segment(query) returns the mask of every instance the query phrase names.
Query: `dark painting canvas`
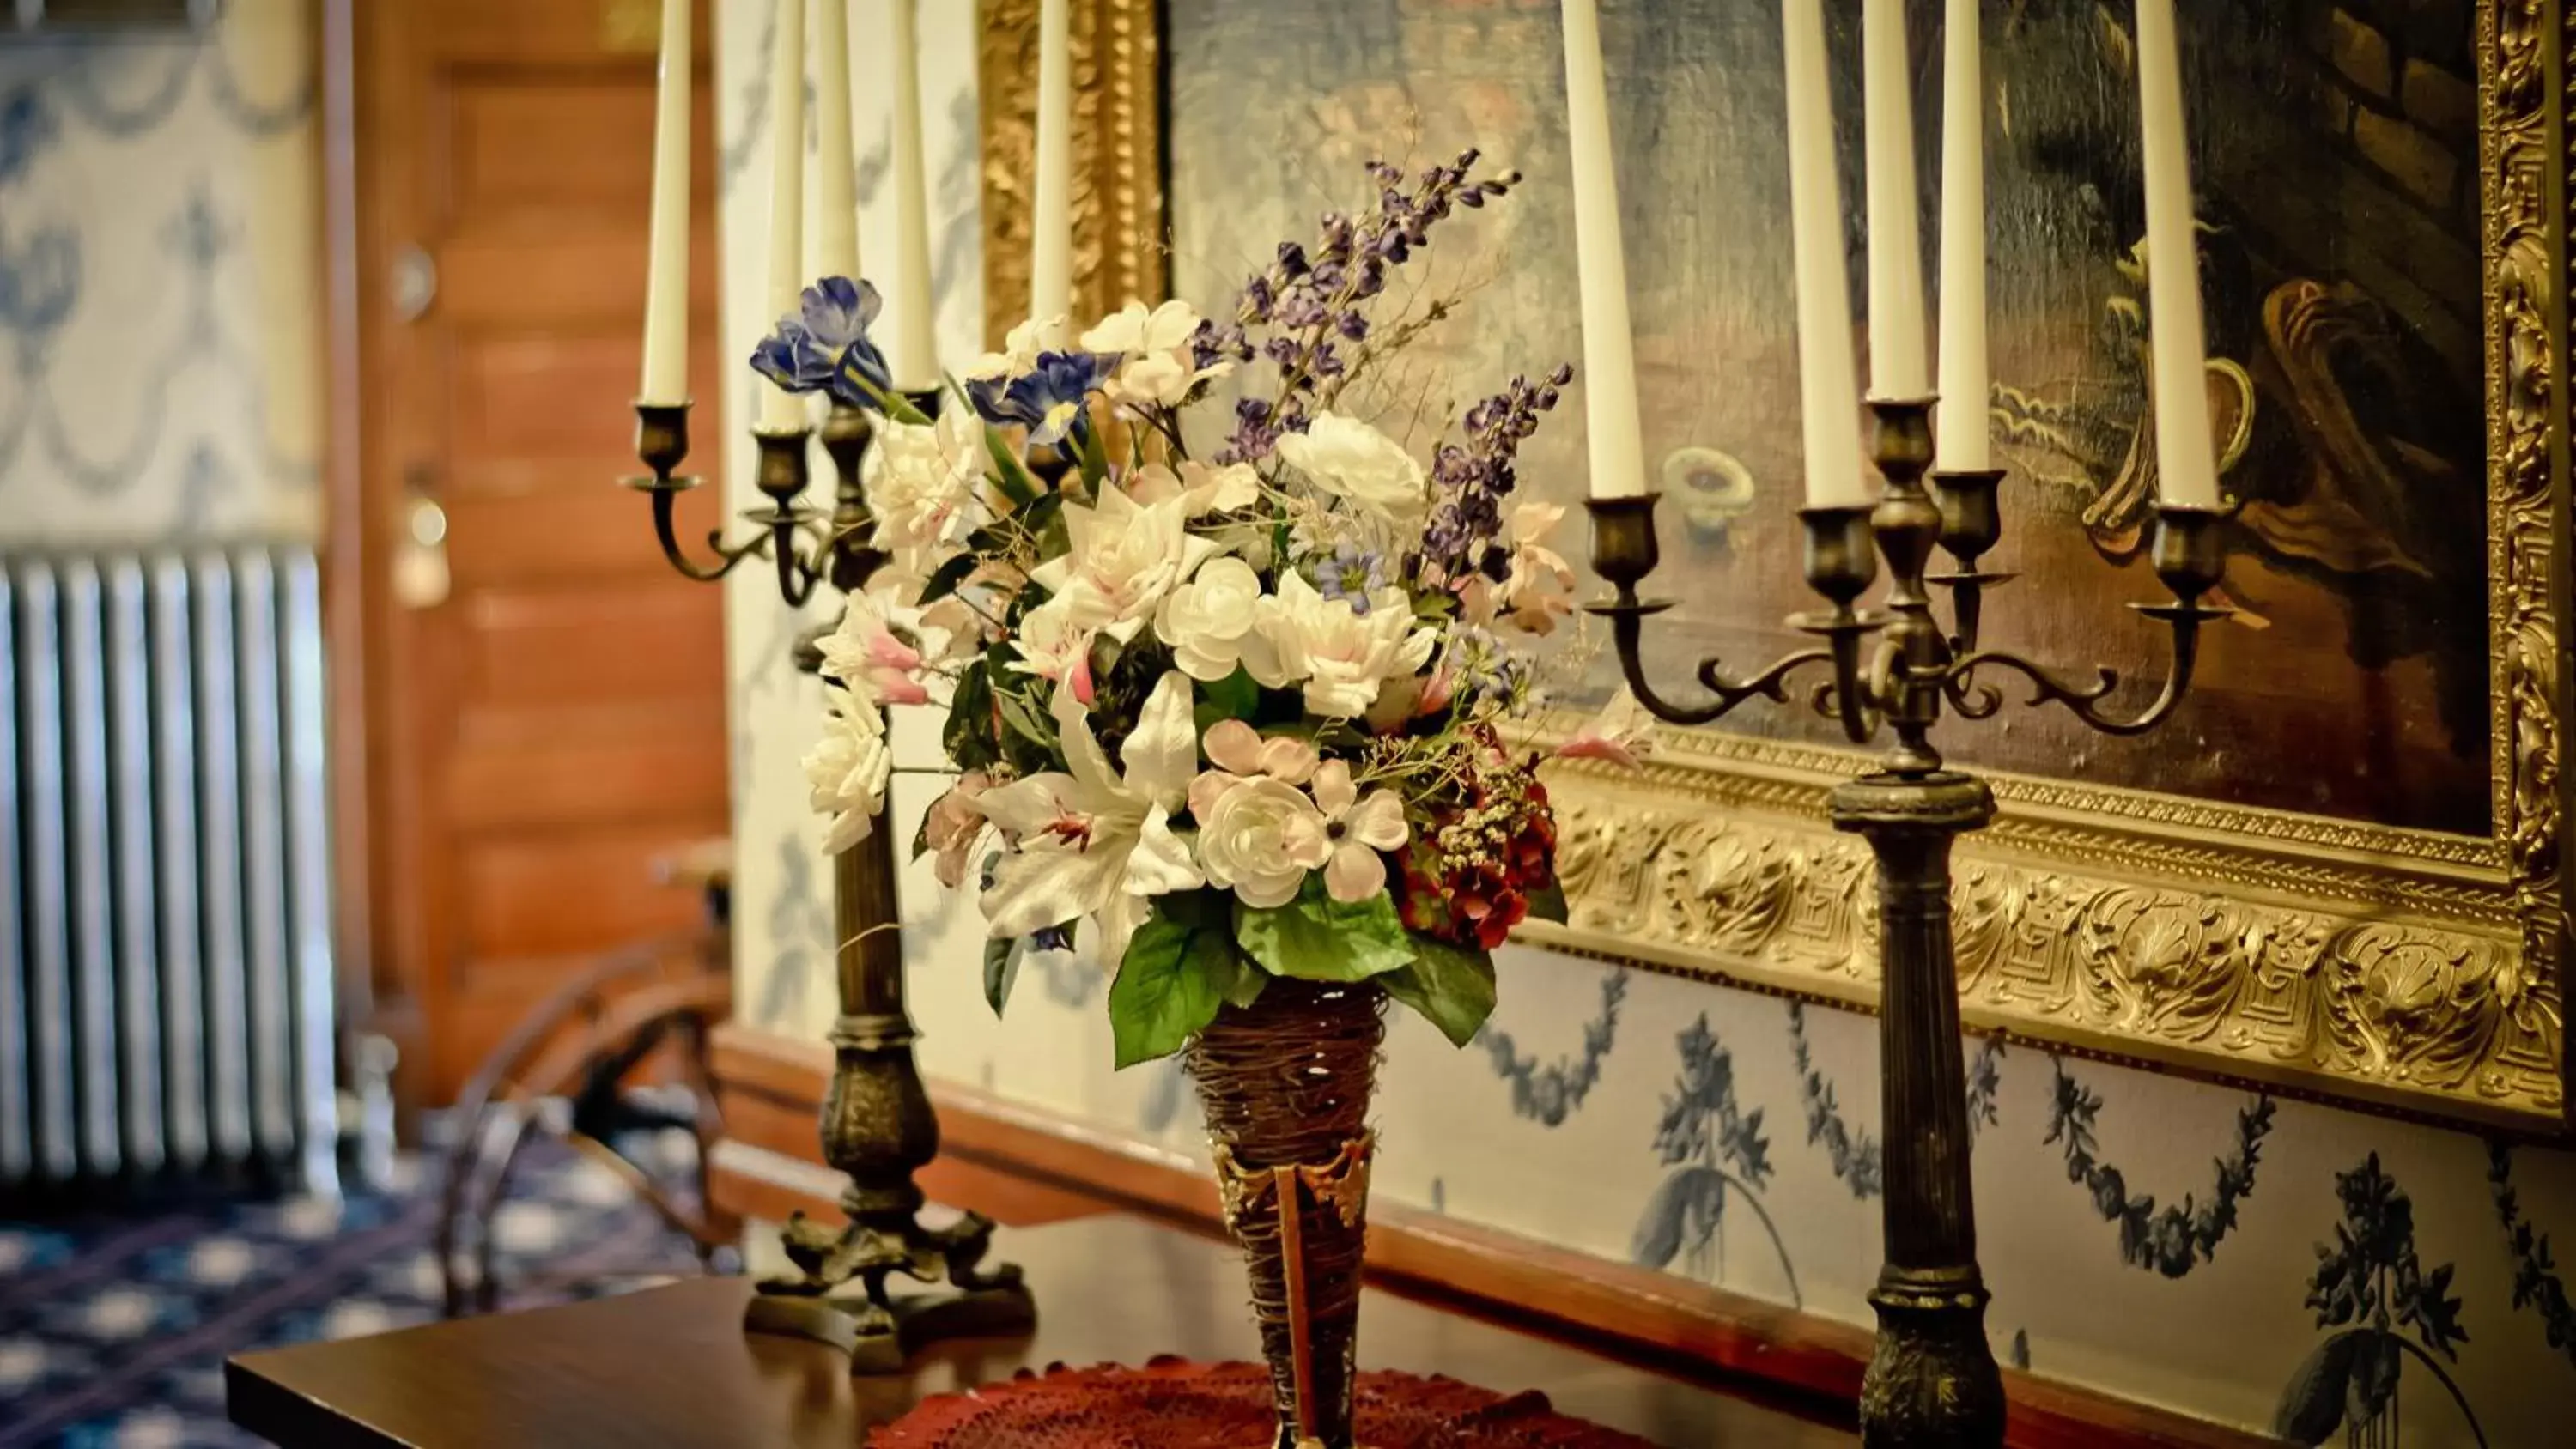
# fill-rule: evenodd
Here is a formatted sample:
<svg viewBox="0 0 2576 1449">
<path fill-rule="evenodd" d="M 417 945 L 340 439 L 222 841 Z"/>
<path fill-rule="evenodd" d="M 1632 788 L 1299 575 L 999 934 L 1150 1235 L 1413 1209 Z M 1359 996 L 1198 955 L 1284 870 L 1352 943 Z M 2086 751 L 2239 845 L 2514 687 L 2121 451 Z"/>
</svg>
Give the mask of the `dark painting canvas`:
<svg viewBox="0 0 2576 1449">
<path fill-rule="evenodd" d="M 2244 612 L 2214 633 L 2196 692 L 2175 724 L 2141 741 L 2104 740 L 2056 713 L 2019 711 L 1944 732 L 1948 752 L 1974 765 L 2454 832 L 2484 834 L 2490 822 L 2487 494 L 2472 5 L 2428 0 L 2387 31 L 2357 27 L 2331 4 L 2183 0 L 2217 439 L 2243 509 L 2231 534 L 2227 600 Z M 1469 323 L 1447 329 L 1438 370 L 1390 379 L 1373 398 L 1385 418 L 1442 417 L 1509 378 L 1580 357 L 1556 0 L 1168 0 L 1174 289 L 1216 311 L 1283 237 L 1308 234 L 1321 210 L 1367 204 L 1363 161 L 1441 158 L 1472 142 L 1530 179 L 1435 275 L 1481 287 Z M 1664 567 L 1649 587 L 1682 603 L 1648 634 L 1654 669 L 1684 693 L 1690 662 L 1713 650 L 1747 670 L 1805 642 L 1780 621 L 1813 601 L 1799 577 L 1801 466 L 1778 0 L 1603 0 L 1650 470 L 1663 491 Z M 2113 665 L 2142 699 L 2162 674 L 2164 634 L 2124 606 L 2161 595 L 2142 555 L 2155 475 L 2145 422 L 2142 224 L 2128 5 L 2081 0 L 1992 0 L 1985 6 L 1995 389 L 2009 534 L 1989 563 L 2022 575 L 1987 601 L 1988 639 L 2075 671 Z M 1857 4 L 1831 3 L 1855 315 L 1862 319 Z M 1936 239 L 1941 6 L 1913 5 L 1927 247 Z M 1580 388 L 1533 446 L 1525 486 L 1573 506 L 1585 490 Z M 1753 707 L 1722 728 L 1824 742 L 1830 727 L 1801 713 Z M 1597 657 L 1565 702 L 1607 695 L 1611 666 Z M 1584 544 L 1576 508 L 1557 542 L 1579 564 Z"/>
</svg>

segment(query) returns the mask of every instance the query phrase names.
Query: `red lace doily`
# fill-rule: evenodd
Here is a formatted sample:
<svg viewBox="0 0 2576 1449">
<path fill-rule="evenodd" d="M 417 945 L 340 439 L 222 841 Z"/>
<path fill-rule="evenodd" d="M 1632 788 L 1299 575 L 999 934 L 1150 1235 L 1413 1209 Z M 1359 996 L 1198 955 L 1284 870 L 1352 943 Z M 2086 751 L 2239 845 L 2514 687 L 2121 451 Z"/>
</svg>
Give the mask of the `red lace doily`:
<svg viewBox="0 0 2576 1449">
<path fill-rule="evenodd" d="M 870 1449 L 1249 1449 L 1270 1449 L 1275 1425 L 1268 1371 L 1250 1364 L 1201 1365 L 1177 1359 L 1157 1359 L 1142 1369 L 1108 1366 L 1079 1370 L 1059 1366 L 961 1394 L 928 1399 L 899 1422 L 871 1431 Z M 1554 1413 L 1544 1395 L 1530 1391 L 1508 1397 L 1444 1378 L 1375 1371 L 1359 1375 L 1356 1392 L 1355 1436 L 1368 1449 L 1651 1449 L 1647 1441 Z"/>
</svg>

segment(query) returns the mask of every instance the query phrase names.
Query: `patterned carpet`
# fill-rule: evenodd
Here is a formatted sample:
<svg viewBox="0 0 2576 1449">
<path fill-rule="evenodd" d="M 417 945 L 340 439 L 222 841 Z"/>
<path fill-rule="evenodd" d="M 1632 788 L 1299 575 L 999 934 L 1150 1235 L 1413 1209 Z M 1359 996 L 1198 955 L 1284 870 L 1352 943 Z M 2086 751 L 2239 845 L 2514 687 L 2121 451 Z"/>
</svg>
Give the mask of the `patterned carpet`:
<svg viewBox="0 0 2576 1449">
<path fill-rule="evenodd" d="M 437 1319 L 443 1287 L 432 1247 L 439 1189 L 412 1159 L 398 1163 L 390 1192 L 341 1200 L 290 1199 L 40 1223 L 0 1221 L 0 1449 L 231 1449 L 260 1443 L 224 1420 L 222 1362 L 245 1350 L 377 1333 Z M 631 1198 L 610 1170 L 543 1140 L 532 1145 L 494 1228 L 506 1309 L 604 1295 L 699 1270 L 685 1240 Z M 624 1144 L 629 1156 L 661 1172 L 682 1169 L 692 1148 L 684 1132 Z"/>
</svg>

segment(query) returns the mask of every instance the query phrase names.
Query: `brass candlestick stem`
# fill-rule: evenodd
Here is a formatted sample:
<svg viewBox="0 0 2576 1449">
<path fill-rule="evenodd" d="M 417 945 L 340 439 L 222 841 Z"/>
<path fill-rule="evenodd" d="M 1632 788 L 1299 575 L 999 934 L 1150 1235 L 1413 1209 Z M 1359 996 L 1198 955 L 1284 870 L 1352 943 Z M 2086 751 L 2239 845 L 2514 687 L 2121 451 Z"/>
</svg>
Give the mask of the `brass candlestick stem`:
<svg viewBox="0 0 2576 1449">
<path fill-rule="evenodd" d="M 935 1229 L 919 1220 L 926 1200 L 913 1175 L 938 1155 L 938 1123 L 912 1053 L 917 1033 L 907 1011 L 899 926 L 897 845 L 883 816 L 867 839 L 832 860 L 839 1013 L 829 1036 L 836 1064 L 820 1122 L 824 1160 L 849 1181 L 840 1201 L 847 1223 L 835 1227 L 795 1214 L 781 1234 L 796 1275 L 763 1281 L 745 1316 L 749 1329 L 821 1339 L 851 1352 L 853 1372 L 896 1372 L 921 1345 L 943 1338 L 1024 1332 L 1034 1326 L 1034 1307 L 1016 1266 L 981 1270 L 995 1224 L 976 1213 Z M 656 535 L 673 567 L 690 578 L 712 582 L 754 556 L 773 560 L 783 602 L 799 608 L 825 583 L 846 594 L 863 588 L 887 558 L 868 544 L 871 526 L 860 477 L 874 428 L 869 414 L 836 405 L 820 431 L 836 474 L 834 506 L 826 513 L 798 503 L 809 480 L 806 431 L 754 434 L 761 453 L 754 482 L 769 503 L 744 515 L 759 530 L 738 545 L 711 533 L 712 564 L 691 561 L 677 541 L 673 517 L 676 496 L 698 482 L 677 472 L 687 453 L 687 407 L 639 404 L 638 453 L 651 474 L 631 482 L 653 498 Z M 822 658 L 810 635 L 796 646 L 797 667 L 814 673 Z M 944 1289 L 895 1295 L 886 1284 L 897 1273 Z M 911 398 L 925 412 L 936 410 L 937 393 Z"/>
<path fill-rule="evenodd" d="M 1807 699 L 1859 745 L 1893 736 L 1881 768 L 1836 789 L 1829 806 L 1835 828 L 1862 834 L 1877 857 L 1881 921 L 1885 1264 L 1871 1299 L 1881 1324 L 1860 1400 L 1864 1444 L 1872 1449 L 1988 1449 L 2003 1442 L 2006 1403 L 1983 1325 L 1987 1294 L 1976 1258 L 1969 1138 L 1950 914 L 1950 852 L 1956 836 L 1987 824 L 1995 808 L 1984 781 L 1944 766 L 1929 736 L 1946 711 L 1981 720 L 2001 711 L 2003 692 L 1978 677 L 1988 669 L 2020 675 L 2032 685 L 2030 705 L 2062 704 L 2096 731 L 2141 734 L 2169 718 L 2192 680 L 2200 626 L 2231 612 L 2200 602 L 2222 579 L 2221 513 L 2161 506 L 2152 562 L 2174 602 L 2139 607 L 2170 630 L 2174 660 L 2160 695 L 2138 716 L 2113 716 L 2102 706 L 2119 681 L 2110 669 L 2071 684 L 2018 655 L 1978 647 L 1983 591 L 2010 578 L 1978 566 L 2002 535 L 1995 473 L 1931 475 L 1930 399 L 1873 400 L 1873 456 L 1886 485 L 1876 505 L 1804 509 L 1806 579 L 1829 607 L 1790 621 L 1823 642 L 1738 681 L 1711 658 L 1697 672 L 1711 699 L 1686 706 L 1658 696 L 1645 676 L 1640 649 L 1644 620 L 1672 606 L 1636 593 L 1658 562 L 1653 495 L 1593 500 L 1593 564 L 1615 595 L 1587 610 L 1606 619 L 1629 689 L 1654 715 L 1679 724 L 1708 723 L 1753 698 L 1789 702 L 1792 677 L 1814 664 L 1828 670 Z M 1881 611 L 1857 609 L 1883 563 L 1890 579 Z M 1931 585 L 1951 593 L 1950 628 L 1935 620 Z M 1936 546 L 1958 565 L 1942 574 L 1926 573 Z"/>
</svg>

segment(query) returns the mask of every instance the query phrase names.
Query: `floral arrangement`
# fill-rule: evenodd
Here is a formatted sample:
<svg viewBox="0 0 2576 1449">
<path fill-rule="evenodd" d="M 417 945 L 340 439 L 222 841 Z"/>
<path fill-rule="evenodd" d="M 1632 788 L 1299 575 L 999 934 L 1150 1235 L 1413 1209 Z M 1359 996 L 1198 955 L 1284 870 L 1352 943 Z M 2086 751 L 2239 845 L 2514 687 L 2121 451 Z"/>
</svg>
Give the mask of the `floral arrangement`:
<svg viewBox="0 0 2576 1449">
<path fill-rule="evenodd" d="M 865 282 L 824 279 L 754 355 L 763 375 L 881 415 L 864 476 L 875 547 L 890 560 L 822 645 L 831 713 L 805 768 L 836 852 L 862 839 L 882 805 L 890 769 L 881 706 L 947 697 L 944 748 L 958 780 L 929 811 L 916 845 L 952 889 L 977 872 L 989 931 L 987 994 L 999 1011 L 1023 950 L 1081 943 L 1118 968 L 1109 1002 L 1120 1067 L 1177 1052 L 1226 1005 L 1251 1006 L 1273 976 L 1377 984 L 1463 1045 L 1495 1004 L 1492 950 L 1527 916 L 1563 920 L 1553 819 L 1534 755 L 1506 744 L 1505 722 L 1535 699 L 1532 664 L 1511 640 L 1551 632 L 1569 609 L 1570 569 L 1544 542 L 1563 510 L 1514 499 L 1516 457 L 1573 373 L 1519 379 L 1465 411 L 1427 461 L 1340 403 L 1461 300 L 1394 284 L 1445 221 L 1506 197 L 1518 177 L 1481 173 L 1474 151 L 1416 173 L 1373 162 L 1374 207 L 1324 216 L 1313 244 L 1285 243 L 1221 321 L 1181 303 L 1132 304 L 1065 344 L 1062 320 L 1025 325 L 939 399 L 899 395 L 867 333 L 878 299 Z M 1622 755 L 1619 738 L 1587 731 L 1573 752 Z"/>
</svg>

